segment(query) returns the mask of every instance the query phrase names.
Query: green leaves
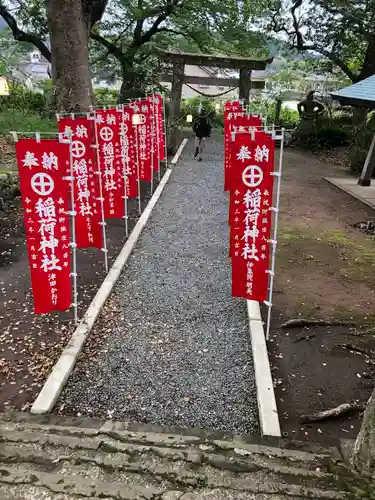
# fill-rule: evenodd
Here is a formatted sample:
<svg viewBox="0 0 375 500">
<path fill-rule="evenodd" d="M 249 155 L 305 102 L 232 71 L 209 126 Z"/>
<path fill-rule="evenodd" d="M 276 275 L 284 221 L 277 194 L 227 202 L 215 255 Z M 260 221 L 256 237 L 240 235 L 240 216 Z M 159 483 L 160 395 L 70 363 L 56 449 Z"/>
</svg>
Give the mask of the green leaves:
<svg viewBox="0 0 375 500">
<path fill-rule="evenodd" d="M 375 0 L 287 0 L 272 11 L 269 21 L 269 26 L 277 33 L 282 33 L 288 37 L 289 44 L 303 51 L 310 50 L 318 52 L 332 61 L 334 65 L 342 71 L 353 81 L 367 76 L 375 72 L 375 62 L 371 54 L 375 52 Z"/>
</svg>

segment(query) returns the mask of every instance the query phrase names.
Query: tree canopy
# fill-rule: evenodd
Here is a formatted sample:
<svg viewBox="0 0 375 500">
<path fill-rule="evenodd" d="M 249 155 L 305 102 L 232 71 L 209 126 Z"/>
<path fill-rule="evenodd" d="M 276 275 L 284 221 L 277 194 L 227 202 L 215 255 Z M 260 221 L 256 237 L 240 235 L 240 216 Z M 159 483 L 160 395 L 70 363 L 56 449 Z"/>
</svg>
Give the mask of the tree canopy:
<svg viewBox="0 0 375 500">
<path fill-rule="evenodd" d="M 250 55 L 265 55 L 267 50 L 266 37 L 256 26 L 256 19 L 264 15 L 269 4 L 269 0 L 258 0 L 254 2 L 246 0 L 113 0 L 107 7 L 103 17 L 105 2 L 98 0 L 81 0 L 86 15 L 89 19 L 90 53 L 93 73 L 110 81 L 119 76 L 123 80 L 122 95 L 123 99 L 144 92 L 146 83 L 156 79 L 153 77 L 161 71 L 161 63 L 153 55 L 153 50 L 156 45 L 166 49 L 171 47 L 194 52 L 201 51 L 215 53 Z M 8 24 L 16 40 L 32 43 L 51 62 L 51 54 L 48 41 L 48 30 L 45 0 L 20 0 L 15 8 L 10 9 L 5 0 L 0 0 L 0 13 Z M 101 18 L 101 22 L 95 25 Z"/>
<path fill-rule="evenodd" d="M 361 80 L 375 73 L 375 0 L 279 0 L 278 5 L 273 10 L 269 24 L 270 29 L 287 37 L 290 46 L 301 51 L 316 51 L 328 59 L 336 66 L 353 82 Z"/>
</svg>

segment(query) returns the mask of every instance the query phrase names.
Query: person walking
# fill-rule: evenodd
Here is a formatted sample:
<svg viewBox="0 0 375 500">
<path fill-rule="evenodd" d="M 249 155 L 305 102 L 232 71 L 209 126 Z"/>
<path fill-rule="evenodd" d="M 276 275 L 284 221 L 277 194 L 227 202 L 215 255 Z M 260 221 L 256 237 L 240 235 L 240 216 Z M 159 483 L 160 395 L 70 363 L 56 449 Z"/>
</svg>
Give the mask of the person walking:
<svg viewBox="0 0 375 500">
<path fill-rule="evenodd" d="M 193 124 L 193 131 L 195 135 L 195 146 L 194 159 L 200 161 L 202 160 L 201 156 L 204 146 L 204 141 L 210 137 L 211 131 L 211 125 L 208 119 L 208 115 L 205 115 L 203 109 L 195 120 Z"/>
</svg>

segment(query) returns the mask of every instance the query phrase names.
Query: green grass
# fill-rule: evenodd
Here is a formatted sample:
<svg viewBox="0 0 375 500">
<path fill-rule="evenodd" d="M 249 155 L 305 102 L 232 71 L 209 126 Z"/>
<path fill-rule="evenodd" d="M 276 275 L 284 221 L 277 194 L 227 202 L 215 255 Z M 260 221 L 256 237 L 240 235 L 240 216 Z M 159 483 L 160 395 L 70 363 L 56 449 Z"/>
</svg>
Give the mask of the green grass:
<svg viewBox="0 0 375 500">
<path fill-rule="evenodd" d="M 26 132 L 57 132 L 57 123 L 55 118 L 49 118 L 42 117 L 36 113 L 34 114 L 29 111 L 6 109 L 8 110 L 0 110 L 0 135 L 6 135 L 9 131 Z"/>
<path fill-rule="evenodd" d="M 370 236 L 364 238 L 358 234 L 358 239 L 355 233 L 350 234 L 340 230 L 326 230 L 322 231 L 310 229 L 305 229 L 289 227 L 280 228 L 279 236 L 279 240 L 281 244 L 281 250 L 286 253 L 299 251 L 306 254 L 312 254 L 319 263 L 318 267 L 325 264 L 325 257 L 329 255 L 332 260 L 332 250 L 337 252 L 337 263 L 330 263 L 336 268 L 336 272 L 347 280 L 370 283 L 374 283 L 375 260 L 374 237 Z M 283 248 L 283 244 L 288 246 Z"/>
</svg>

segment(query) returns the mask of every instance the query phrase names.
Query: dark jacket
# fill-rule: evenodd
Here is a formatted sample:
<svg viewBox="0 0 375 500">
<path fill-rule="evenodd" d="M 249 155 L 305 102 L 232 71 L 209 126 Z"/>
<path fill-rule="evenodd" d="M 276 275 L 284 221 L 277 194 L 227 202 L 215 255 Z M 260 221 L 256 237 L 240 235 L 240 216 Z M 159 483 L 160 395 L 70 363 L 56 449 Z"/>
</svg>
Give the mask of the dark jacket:
<svg viewBox="0 0 375 500">
<path fill-rule="evenodd" d="M 211 126 L 207 118 L 205 117 L 197 117 L 193 124 L 193 130 L 196 136 L 200 138 L 205 137 L 209 137 L 211 133 Z"/>
</svg>

